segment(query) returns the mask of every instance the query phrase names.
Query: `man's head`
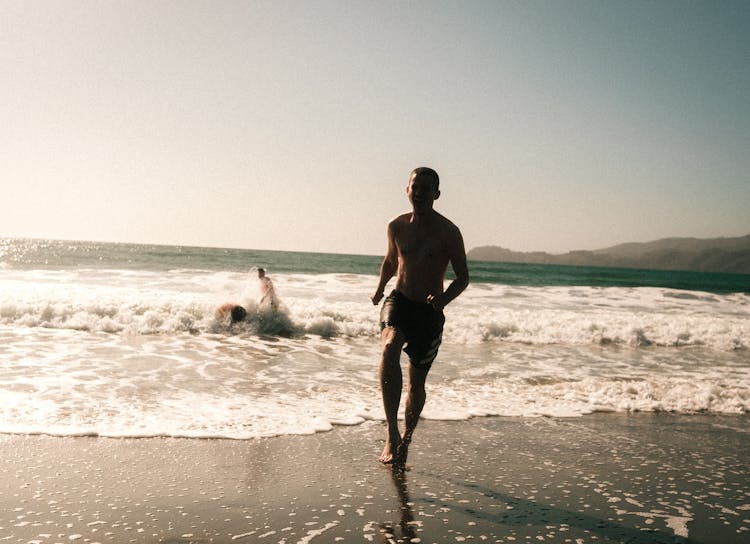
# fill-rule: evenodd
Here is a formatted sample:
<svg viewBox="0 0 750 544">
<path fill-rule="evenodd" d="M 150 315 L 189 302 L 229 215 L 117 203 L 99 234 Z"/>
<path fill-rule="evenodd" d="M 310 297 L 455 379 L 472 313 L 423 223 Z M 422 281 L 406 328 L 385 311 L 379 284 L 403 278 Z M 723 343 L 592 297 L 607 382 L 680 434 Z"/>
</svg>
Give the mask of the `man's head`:
<svg viewBox="0 0 750 544">
<path fill-rule="evenodd" d="M 238 305 L 234 305 L 231 310 L 231 319 L 232 323 L 237 322 L 244 320 L 247 315 L 247 313 L 244 307 Z"/>
<path fill-rule="evenodd" d="M 438 175 L 433 169 L 425 167 L 420 167 L 412 171 L 407 189 L 407 194 L 415 213 L 423 213 L 432 210 L 434 200 L 438 199 L 440 195 L 439 186 L 439 179 Z"/>
<path fill-rule="evenodd" d="M 428 180 L 432 183 L 435 191 L 439 193 L 439 177 L 436 171 L 431 168 L 427 167 L 418 167 L 412 171 L 410 178 L 411 182 L 416 176 L 423 177 Z"/>
<path fill-rule="evenodd" d="M 257 269 L 258 277 L 261 278 L 265 277 L 265 271 L 263 268 L 259 268 Z"/>
</svg>

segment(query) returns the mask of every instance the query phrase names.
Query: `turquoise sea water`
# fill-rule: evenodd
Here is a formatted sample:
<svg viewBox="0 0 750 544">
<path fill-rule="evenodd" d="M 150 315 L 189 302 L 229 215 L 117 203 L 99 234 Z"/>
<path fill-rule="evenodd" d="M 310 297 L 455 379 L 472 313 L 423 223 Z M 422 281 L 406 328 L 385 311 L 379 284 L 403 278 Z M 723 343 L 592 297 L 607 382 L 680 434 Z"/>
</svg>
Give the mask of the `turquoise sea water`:
<svg viewBox="0 0 750 544">
<path fill-rule="evenodd" d="M 322 274 L 343 273 L 368 275 L 377 274 L 382 256 L 353 255 L 176 246 L 57 241 L 0 239 L 0 265 L 9 268 L 105 268 L 159 270 L 181 269 L 245 271 L 252 266 L 262 266 L 279 273 Z M 470 266 L 472 281 L 482 283 L 537 286 L 646 287 L 658 287 L 719 293 L 750 292 L 750 275 L 698 272 L 508 263 L 473 261 Z"/>
</svg>

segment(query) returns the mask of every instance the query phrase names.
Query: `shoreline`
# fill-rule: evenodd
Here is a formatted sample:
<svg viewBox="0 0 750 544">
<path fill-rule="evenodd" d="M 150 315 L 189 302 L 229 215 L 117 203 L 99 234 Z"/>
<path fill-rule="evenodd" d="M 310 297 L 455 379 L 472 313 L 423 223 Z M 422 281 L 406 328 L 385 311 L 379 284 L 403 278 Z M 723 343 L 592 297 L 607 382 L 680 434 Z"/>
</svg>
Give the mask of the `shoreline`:
<svg viewBox="0 0 750 544">
<path fill-rule="evenodd" d="M 147 543 L 252 542 L 295 543 L 326 542 L 597 542 L 725 544 L 750 540 L 750 470 L 746 461 L 750 440 L 750 415 L 694 415 L 609 413 L 573 418 L 527 418 L 487 417 L 461 421 L 422 420 L 410 449 L 409 470 L 400 475 L 376 462 L 383 445 L 384 424 L 374 421 L 317 434 L 246 440 L 159 438 L 127 439 L 33 435 L 0 435 L 0 542 L 128 542 Z"/>
</svg>

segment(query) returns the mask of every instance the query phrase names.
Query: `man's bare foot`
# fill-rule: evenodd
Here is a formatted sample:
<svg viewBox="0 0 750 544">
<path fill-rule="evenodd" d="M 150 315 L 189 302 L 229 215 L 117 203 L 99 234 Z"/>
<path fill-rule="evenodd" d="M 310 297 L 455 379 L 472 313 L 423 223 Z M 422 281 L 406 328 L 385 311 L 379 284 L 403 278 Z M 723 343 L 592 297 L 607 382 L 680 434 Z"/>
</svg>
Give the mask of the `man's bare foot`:
<svg viewBox="0 0 750 544">
<path fill-rule="evenodd" d="M 387 438 L 385 446 L 383 451 L 380 457 L 379 456 L 379 461 L 384 464 L 392 464 L 396 458 L 398 452 L 400 448 L 401 442 L 400 437 L 398 440 Z"/>
</svg>

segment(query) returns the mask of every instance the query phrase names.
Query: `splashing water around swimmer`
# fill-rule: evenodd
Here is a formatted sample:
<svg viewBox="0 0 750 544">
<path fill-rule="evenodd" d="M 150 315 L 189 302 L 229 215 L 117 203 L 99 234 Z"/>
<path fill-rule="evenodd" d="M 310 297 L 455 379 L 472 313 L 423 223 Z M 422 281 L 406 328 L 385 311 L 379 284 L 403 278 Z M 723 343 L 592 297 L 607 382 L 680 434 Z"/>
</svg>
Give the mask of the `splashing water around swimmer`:
<svg viewBox="0 0 750 544">
<path fill-rule="evenodd" d="M 217 309 L 215 323 L 211 328 L 212 332 L 226 332 L 234 327 L 243 332 L 288 336 L 303 332 L 294 325 L 289 315 L 288 309 L 280 303 L 271 280 L 266 274 L 264 268 L 253 268 L 250 272 L 258 277 L 258 291 L 249 296 L 247 294 L 248 289 L 245 290 L 244 305 L 232 303 L 225 303 Z"/>
</svg>

